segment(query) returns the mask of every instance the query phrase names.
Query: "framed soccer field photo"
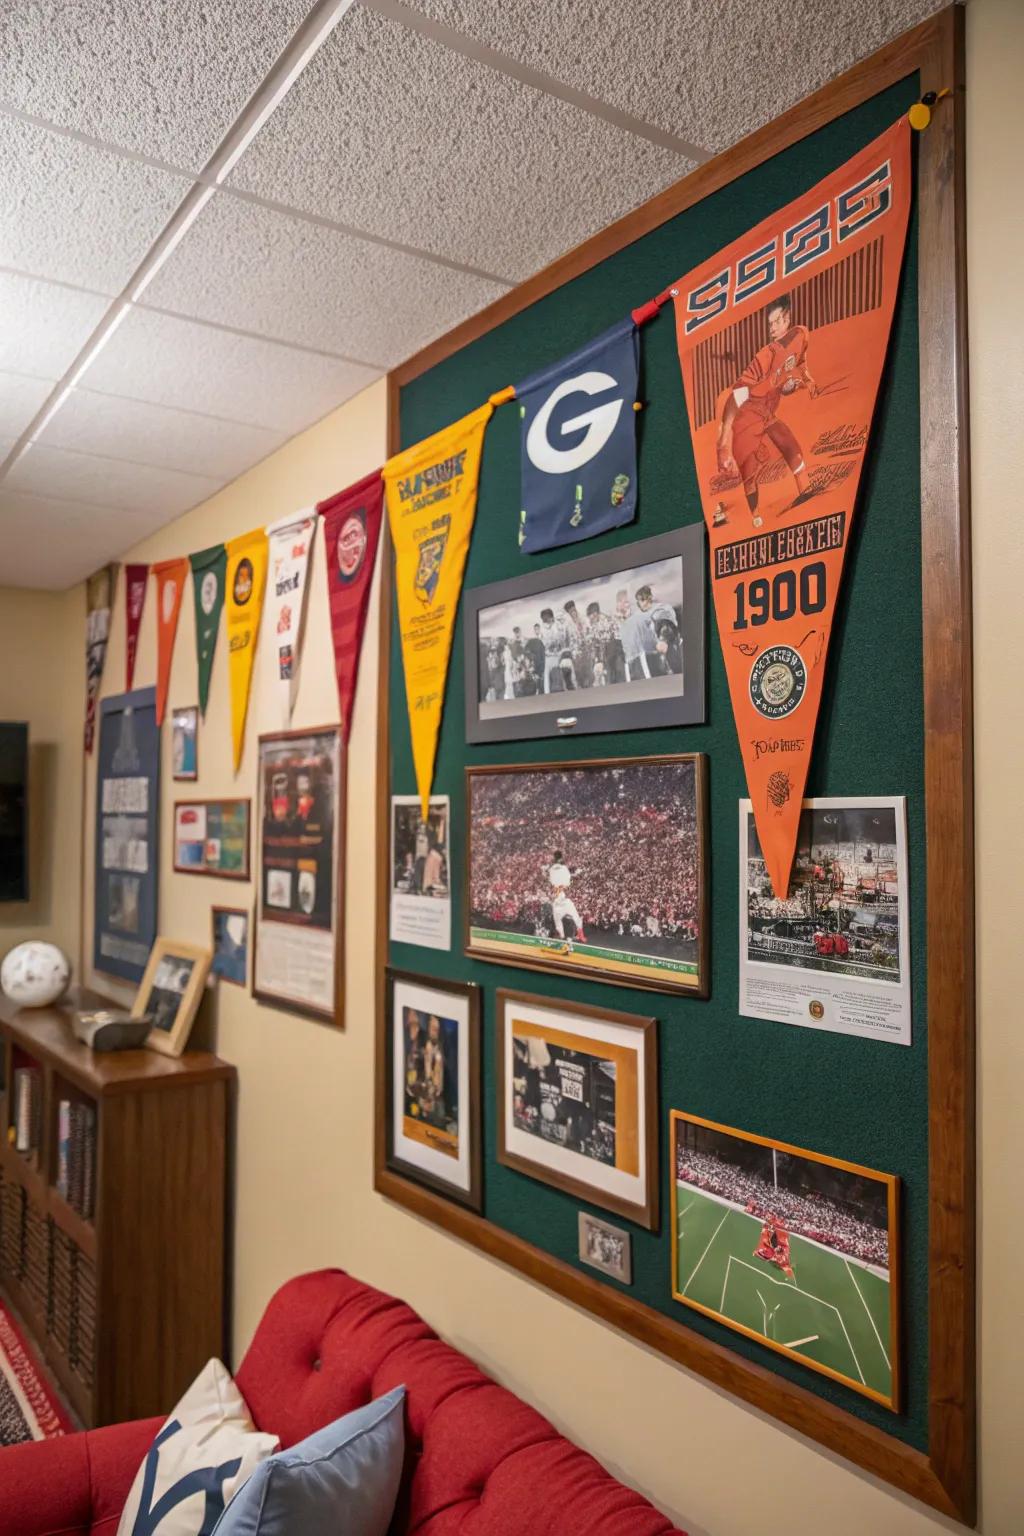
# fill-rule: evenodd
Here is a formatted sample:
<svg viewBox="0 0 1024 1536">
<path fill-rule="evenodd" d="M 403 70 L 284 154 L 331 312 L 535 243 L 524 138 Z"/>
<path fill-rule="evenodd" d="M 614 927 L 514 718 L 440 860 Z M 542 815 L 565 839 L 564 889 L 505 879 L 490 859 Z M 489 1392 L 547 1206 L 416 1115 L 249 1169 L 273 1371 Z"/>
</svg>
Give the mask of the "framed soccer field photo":
<svg viewBox="0 0 1024 1536">
<path fill-rule="evenodd" d="M 894 1410 L 899 1407 L 898 1250 L 898 1178 L 672 1110 L 671 1114 L 672 1186 L 672 1295 L 679 1301 Z"/>
<path fill-rule="evenodd" d="M 657 1125 L 657 1024 L 654 1019 L 576 1004 L 564 1004 L 500 988 L 496 995 L 497 1025 L 497 1155 L 499 1163 L 630 1219 L 650 1230 L 657 1230 L 659 1216 Z"/>
<path fill-rule="evenodd" d="M 705 875 L 706 759 L 702 753 L 555 764 L 467 767 L 466 775 L 468 893 L 465 935 L 465 952 L 476 958 L 661 991 L 707 996 L 707 952 Z"/>
<path fill-rule="evenodd" d="M 466 591 L 463 598 L 466 684 L 466 741 L 473 743 L 702 723 L 705 718 L 705 534 L 700 522 L 562 565 Z"/>
<path fill-rule="evenodd" d="M 378 1083 L 377 1117 L 384 1130 L 387 1166 L 393 1171 L 478 1211 L 482 1205 L 482 1148 L 480 1098 L 480 989 L 473 983 L 448 982 L 389 968 L 387 974 L 388 1026 L 385 1044 L 386 1071 Z"/>
</svg>

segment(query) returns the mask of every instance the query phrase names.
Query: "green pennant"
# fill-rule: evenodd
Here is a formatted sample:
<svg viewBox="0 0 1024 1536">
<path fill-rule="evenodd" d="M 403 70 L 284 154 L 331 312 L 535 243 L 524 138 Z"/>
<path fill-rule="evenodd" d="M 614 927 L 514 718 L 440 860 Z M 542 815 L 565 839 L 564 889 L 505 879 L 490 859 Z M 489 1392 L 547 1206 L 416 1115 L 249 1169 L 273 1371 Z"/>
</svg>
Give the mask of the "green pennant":
<svg viewBox="0 0 1024 1536">
<path fill-rule="evenodd" d="M 226 547 L 219 544 L 189 557 L 193 575 L 198 669 L 199 703 L 201 714 L 205 717 L 213 659 L 224 600 L 226 569 Z"/>
</svg>

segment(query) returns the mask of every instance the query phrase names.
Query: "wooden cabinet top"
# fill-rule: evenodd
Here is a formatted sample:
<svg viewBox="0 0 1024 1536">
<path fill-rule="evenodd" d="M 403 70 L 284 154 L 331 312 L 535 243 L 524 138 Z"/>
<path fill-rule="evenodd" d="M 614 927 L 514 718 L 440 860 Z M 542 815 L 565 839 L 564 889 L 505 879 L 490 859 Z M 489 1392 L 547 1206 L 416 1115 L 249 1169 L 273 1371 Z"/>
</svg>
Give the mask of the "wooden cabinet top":
<svg viewBox="0 0 1024 1536">
<path fill-rule="evenodd" d="M 172 1058 L 144 1049 L 97 1053 L 76 1039 L 70 1026 L 74 1009 L 112 1007 L 111 1000 L 89 990 L 77 989 L 56 1005 L 40 1008 L 20 1007 L 0 994 L 0 1030 L 29 1054 L 47 1063 L 87 1093 L 99 1097 L 181 1086 L 191 1082 L 234 1079 L 236 1068 L 207 1051 L 186 1051 L 180 1058 Z"/>
</svg>

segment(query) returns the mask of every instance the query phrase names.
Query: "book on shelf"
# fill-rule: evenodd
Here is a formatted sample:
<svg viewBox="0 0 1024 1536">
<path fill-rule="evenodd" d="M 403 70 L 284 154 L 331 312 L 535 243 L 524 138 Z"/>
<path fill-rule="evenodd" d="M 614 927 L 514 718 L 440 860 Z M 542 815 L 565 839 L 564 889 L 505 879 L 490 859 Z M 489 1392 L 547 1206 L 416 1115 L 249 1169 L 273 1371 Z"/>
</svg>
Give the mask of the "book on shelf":
<svg viewBox="0 0 1024 1536">
<path fill-rule="evenodd" d="M 13 1097 L 14 1115 L 13 1124 L 15 1149 L 20 1153 L 30 1154 L 37 1148 L 41 1101 L 41 1075 L 35 1067 L 17 1067 L 13 1075 Z"/>
<path fill-rule="evenodd" d="M 68 1108 L 68 1127 L 66 1189 L 61 1189 L 58 1179 L 58 1190 L 77 1213 L 87 1220 L 92 1219 L 95 1185 L 96 1134 L 96 1113 L 94 1105 L 81 1101 L 70 1101 Z"/>
<path fill-rule="evenodd" d="M 60 1099 L 58 1107 L 58 1130 L 56 1187 L 59 1194 L 66 1200 L 69 1192 L 70 1111 L 72 1106 L 68 1099 Z"/>
</svg>

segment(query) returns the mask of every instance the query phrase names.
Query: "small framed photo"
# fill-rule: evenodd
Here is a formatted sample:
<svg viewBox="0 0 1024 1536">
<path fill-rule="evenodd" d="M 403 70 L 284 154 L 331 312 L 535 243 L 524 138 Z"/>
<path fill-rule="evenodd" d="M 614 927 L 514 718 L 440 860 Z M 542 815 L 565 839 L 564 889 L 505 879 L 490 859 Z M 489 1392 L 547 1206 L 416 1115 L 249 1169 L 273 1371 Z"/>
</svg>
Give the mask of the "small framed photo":
<svg viewBox="0 0 1024 1536">
<path fill-rule="evenodd" d="M 223 981 L 243 987 L 248 986 L 248 960 L 250 915 L 248 910 L 218 906 L 214 906 L 211 911 L 212 941 L 212 974 Z"/>
<path fill-rule="evenodd" d="M 154 1022 L 145 1043 L 147 1048 L 172 1056 L 180 1056 L 184 1051 L 212 961 L 212 951 L 181 942 L 158 938 L 153 947 L 131 1011 L 133 1019 L 151 1013 Z"/>
<path fill-rule="evenodd" d="M 443 1194 L 476 1211 L 482 1210 L 482 1150 L 480 1105 L 480 990 L 475 984 L 449 982 L 388 968 L 384 1074 L 376 1113 L 385 1126 L 386 1166 L 392 1171 Z"/>
<path fill-rule="evenodd" d="M 497 992 L 497 1159 L 502 1164 L 655 1230 L 659 1219 L 657 1120 L 657 1021 L 601 1008 L 564 1003 L 502 989 Z"/>
<path fill-rule="evenodd" d="M 706 870 L 706 757 L 699 754 L 466 768 L 468 898 L 465 907 L 465 952 L 472 957 L 536 970 L 553 971 L 654 991 L 707 995 Z"/>
<path fill-rule="evenodd" d="M 700 521 L 662 535 L 463 593 L 466 687 L 466 740 L 472 744 L 702 723 L 705 718 L 705 532 Z"/>
<path fill-rule="evenodd" d="M 632 1284 L 631 1243 L 630 1234 L 622 1228 L 616 1227 L 584 1211 L 579 1211 L 578 1216 L 578 1256 L 581 1262 L 607 1274 L 627 1285 Z"/>
<path fill-rule="evenodd" d="M 391 864 L 390 935 L 392 940 L 434 949 L 450 950 L 451 944 L 451 889 L 449 835 L 450 829 L 450 802 L 448 796 L 431 796 L 426 819 L 418 795 L 393 795 L 391 799 Z"/>
<path fill-rule="evenodd" d="M 172 713 L 172 779 L 179 781 L 195 781 L 198 777 L 198 706 L 174 709 Z"/>
<path fill-rule="evenodd" d="M 891 1175 L 673 1110 L 671 1114 L 672 1186 L 672 1292 L 674 1299 L 893 1410 L 899 1404 L 898 1249 L 898 1178 Z"/>
<path fill-rule="evenodd" d="M 250 802 L 247 798 L 226 800 L 179 801 L 174 802 L 174 872 L 211 875 L 245 881 L 250 879 Z"/>
</svg>

